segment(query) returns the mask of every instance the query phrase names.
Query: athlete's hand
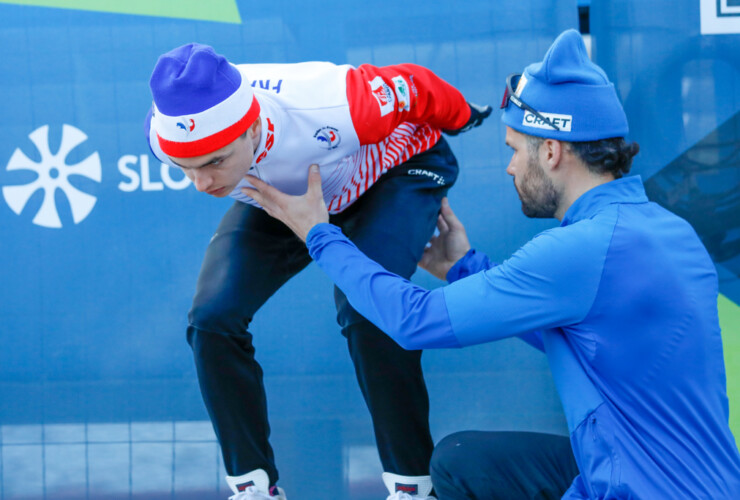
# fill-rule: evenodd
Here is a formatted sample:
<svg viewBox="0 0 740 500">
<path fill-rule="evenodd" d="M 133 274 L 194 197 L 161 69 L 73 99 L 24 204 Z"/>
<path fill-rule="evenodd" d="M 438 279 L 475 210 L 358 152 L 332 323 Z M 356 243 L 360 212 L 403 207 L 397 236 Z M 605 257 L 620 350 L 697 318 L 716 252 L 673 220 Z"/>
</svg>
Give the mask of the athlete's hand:
<svg viewBox="0 0 740 500">
<path fill-rule="evenodd" d="M 442 202 L 437 224 L 439 235 L 432 237 L 418 265 L 440 279 L 445 280 L 449 269 L 469 251 L 471 247 L 463 225 L 455 215 L 445 197 Z"/>
<path fill-rule="evenodd" d="M 443 132 L 451 136 L 455 136 L 468 131 L 475 127 L 480 126 L 487 117 L 491 115 L 492 111 L 492 107 L 487 105 L 483 106 L 468 102 L 470 108 L 471 114 L 469 119 L 462 128 L 450 130 L 445 128 Z"/>
<path fill-rule="evenodd" d="M 256 189 L 243 187 L 242 192 L 259 203 L 269 215 L 281 221 L 289 227 L 301 240 L 305 242 L 308 232 L 317 224 L 329 221 L 329 215 L 323 197 L 321 182 L 321 177 L 318 165 L 313 164 L 309 168 L 307 193 L 300 196 L 292 196 L 284 193 L 255 177 L 250 175 L 245 176 Z"/>
</svg>

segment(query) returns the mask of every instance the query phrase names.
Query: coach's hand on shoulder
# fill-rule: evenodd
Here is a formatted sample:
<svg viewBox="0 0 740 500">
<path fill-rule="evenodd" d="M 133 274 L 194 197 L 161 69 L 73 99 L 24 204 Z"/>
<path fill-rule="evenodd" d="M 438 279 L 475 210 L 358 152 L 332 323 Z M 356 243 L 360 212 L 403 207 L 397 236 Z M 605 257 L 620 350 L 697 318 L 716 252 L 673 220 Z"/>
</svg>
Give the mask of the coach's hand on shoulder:
<svg viewBox="0 0 740 500">
<path fill-rule="evenodd" d="M 269 215 L 283 222 L 304 242 L 310 230 L 317 224 L 329 221 L 329 216 L 323 197 L 321 182 L 321 177 L 318 165 L 313 164 L 309 168 L 307 193 L 300 196 L 293 196 L 285 194 L 272 186 L 253 176 L 247 174 L 246 179 L 257 189 L 247 188 L 242 188 L 242 192 L 259 203 Z"/>
<path fill-rule="evenodd" d="M 432 237 L 418 265 L 440 279 L 445 280 L 448 272 L 453 265 L 464 256 L 471 248 L 464 226 L 453 212 L 446 197 L 442 201 L 437 223 L 439 235 Z"/>
<path fill-rule="evenodd" d="M 461 128 L 452 130 L 444 129 L 443 132 L 448 135 L 453 136 L 466 132 L 475 127 L 480 126 L 483 122 L 492 112 L 491 106 L 482 106 L 468 102 L 471 113 L 469 120 Z"/>
</svg>

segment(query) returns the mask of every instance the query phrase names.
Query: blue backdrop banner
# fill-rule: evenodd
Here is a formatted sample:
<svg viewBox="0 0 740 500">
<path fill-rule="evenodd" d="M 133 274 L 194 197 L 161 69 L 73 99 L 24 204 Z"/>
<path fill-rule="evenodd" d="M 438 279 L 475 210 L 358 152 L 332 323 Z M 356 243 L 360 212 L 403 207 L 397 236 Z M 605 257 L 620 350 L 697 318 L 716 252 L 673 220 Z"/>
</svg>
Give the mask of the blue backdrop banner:
<svg viewBox="0 0 740 500">
<path fill-rule="evenodd" d="M 560 31 L 577 26 L 577 1 L 528 0 L 501 6 L 491 1 L 333 2 L 328 3 L 221 1 L 106 2 L 60 1 L 0 1 L 0 187 L 0 429 L 0 499 L 159 498 L 227 498 L 223 467 L 199 392 L 190 352 L 185 340 L 186 317 L 204 250 L 229 202 L 200 195 L 180 171 L 163 166 L 150 155 L 142 134 L 143 119 L 151 101 L 147 83 L 156 59 L 162 53 L 192 40 L 211 45 L 234 62 L 294 62 L 320 60 L 357 65 L 411 62 L 427 66 L 463 91 L 471 101 L 498 105 L 507 75 L 540 58 Z M 264 367 L 276 457 L 284 487 L 291 498 L 385 498 L 371 426 L 335 316 L 331 283 L 312 265 L 274 295 L 252 322 L 258 359 Z M 565 426 L 544 357 L 516 340 L 463 351 L 426 353 L 424 362 L 432 400 L 432 424 L 436 440 L 454 430 L 499 428 L 564 432 Z M 449 140 L 461 163 L 461 177 L 449 197 L 478 247 L 500 260 L 551 222 L 531 222 L 523 216 L 505 167 L 509 159 L 502 126 L 496 117 L 477 130 Z M 422 272 L 414 278 L 430 288 L 441 284 Z"/>
</svg>

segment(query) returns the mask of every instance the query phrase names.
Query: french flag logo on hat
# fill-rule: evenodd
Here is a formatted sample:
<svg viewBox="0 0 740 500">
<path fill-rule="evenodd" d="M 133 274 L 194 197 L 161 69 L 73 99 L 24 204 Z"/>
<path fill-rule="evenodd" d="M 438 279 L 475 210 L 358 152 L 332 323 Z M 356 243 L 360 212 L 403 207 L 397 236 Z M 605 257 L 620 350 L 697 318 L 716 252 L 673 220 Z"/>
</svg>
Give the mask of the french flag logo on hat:
<svg viewBox="0 0 740 500">
<path fill-rule="evenodd" d="M 193 119 L 186 119 L 188 120 L 184 120 L 177 123 L 177 126 L 185 130 L 186 134 L 188 134 L 193 131 L 195 127 L 195 123 Z"/>
<path fill-rule="evenodd" d="M 245 132 L 259 117 L 260 107 L 249 81 L 224 56 L 217 54 L 210 46 L 192 43 L 172 50 L 159 58 L 150 79 L 150 87 L 154 101 L 151 125 L 155 132 L 160 147 L 166 155 L 177 158 L 195 157 L 211 153 L 229 144 Z"/>
</svg>

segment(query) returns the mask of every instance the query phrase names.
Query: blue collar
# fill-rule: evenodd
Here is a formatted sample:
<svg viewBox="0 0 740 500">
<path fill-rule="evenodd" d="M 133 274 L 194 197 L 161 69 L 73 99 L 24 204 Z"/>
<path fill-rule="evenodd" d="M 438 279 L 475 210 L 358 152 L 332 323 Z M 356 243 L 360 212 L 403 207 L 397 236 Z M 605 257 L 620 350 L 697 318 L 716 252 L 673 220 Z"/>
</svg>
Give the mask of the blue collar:
<svg viewBox="0 0 740 500">
<path fill-rule="evenodd" d="M 648 201 L 640 175 L 636 175 L 611 181 L 593 188 L 583 194 L 570 206 L 561 223 L 562 227 L 590 217 L 604 207 L 611 204 L 620 203 L 647 203 Z"/>
</svg>

